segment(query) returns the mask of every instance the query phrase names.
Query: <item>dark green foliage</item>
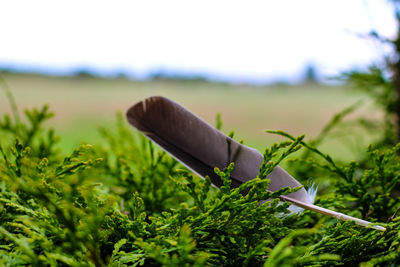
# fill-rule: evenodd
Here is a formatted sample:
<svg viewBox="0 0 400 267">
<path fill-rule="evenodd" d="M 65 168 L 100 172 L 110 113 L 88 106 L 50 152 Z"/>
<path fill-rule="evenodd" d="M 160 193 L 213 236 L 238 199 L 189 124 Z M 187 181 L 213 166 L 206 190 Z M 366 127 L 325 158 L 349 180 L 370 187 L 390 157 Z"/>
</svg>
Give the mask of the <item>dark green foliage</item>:
<svg viewBox="0 0 400 267">
<path fill-rule="evenodd" d="M 209 179 L 203 180 L 183 170 L 176 171 L 177 163 L 163 152 L 155 149 L 151 143 L 126 129 L 120 115 L 116 134 L 102 128 L 103 134 L 109 145 L 104 147 L 94 147 L 84 144 L 62 159 L 55 150 L 52 135 L 41 132 L 41 123 L 48 118 L 47 108 L 40 111 L 26 112 L 31 128 L 5 117 L 1 122 L 2 130 L 10 136 L 1 148 L 0 241 L 0 259 L 4 265 L 18 266 L 22 264 L 45 265 L 156 265 L 176 266 L 189 265 L 217 265 L 234 266 L 241 265 L 272 266 L 357 264 L 363 262 L 378 263 L 397 262 L 398 238 L 396 231 L 398 224 L 395 218 L 385 235 L 373 230 L 359 228 L 352 223 L 339 223 L 335 220 L 308 212 L 283 218 L 288 204 L 279 204 L 277 196 L 290 192 L 286 189 L 273 193 L 267 193 L 268 180 L 255 179 L 234 190 L 230 189 L 229 174 L 235 166 L 215 171 L 224 180 L 224 186 L 219 190 L 213 188 Z M 265 151 L 265 160 L 260 172 L 260 177 L 264 177 L 284 158 L 299 149 L 299 143 L 321 156 L 328 163 L 312 162 L 328 172 L 337 175 L 331 180 L 335 185 L 331 191 L 338 196 L 328 194 L 319 201 L 327 207 L 345 209 L 357 215 L 380 220 L 389 219 L 398 207 L 396 193 L 398 182 L 398 164 L 397 147 L 383 154 L 370 148 L 370 168 L 362 170 L 356 163 L 340 166 L 329 157 L 303 141 L 303 137 L 295 138 L 285 133 L 279 133 L 293 140 L 275 145 Z M 274 199 L 259 206 L 259 200 Z M 248 194 L 244 197 L 240 192 L 247 190 Z M 313 229 L 301 230 L 308 227 Z"/>
<path fill-rule="evenodd" d="M 369 149 L 366 163 L 338 163 L 314 147 L 318 142 L 306 143 L 303 136 L 296 138 L 284 132 L 275 132 L 290 139 L 265 150 L 264 162 L 260 169 L 260 177 L 232 190 L 230 186 L 230 172 L 235 168 L 233 164 L 224 170 L 215 170 L 225 184 L 219 189 L 214 188 L 209 179 L 202 179 L 179 167 L 178 163 L 148 141 L 125 126 L 122 116 L 118 116 L 116 131 L 101 129 L 105 141 L 102 147 L 83 144 L 63 158 L 55 148 L 57 139 L 52 131 L 43 127 L 43 122 L 52 116 L 46 108 L 25 112 L 26 121 L 5 116 L 0 122 L 1 145 L 0 152 L 0 265 L 11 266 L 31 265 L 40 266 L 123 266 L 127 265 L 166 266 L 314 266 L 338 265 L 356 266 L 364 262 L 365 266 L 399 264 L 399 222 L 397 218 L 400 172 L 398 146 L 385 150 Z M 288 188 L 270 194 L 267 190 L 269 180 L 263 179 L 285 158 L 300 149 L 303 145 L 308 151 L 290 166 L 296 171 L 307 169 L 310 174 L 317 174 L 328 181 L 321 190 L 321 197 L 316 200 L 319 205 L 382 223 L 389 229 L 385 233 L 359 227 L 350 222 L 343 223 L 325 216 L 306 211 L 301 214 L 288 215 L 288 203 L 279 203 L 278 195 L 290 193 Z M 260 200 L 271 200 L 259 206 Z M 249 192 L 244 197 L 240 192 Z"/>
<path fill-rule="evenodd" d="M 233 164 L 225 170 L 215 170 L 225 182 L 220 191 L 212 188 L 209 179 L 203 180 L 185 171 L 176 171 L 177 162 L 154 148 L 150 142 L 131 133 L 130 129 L 126 129 L 120 115 L 116 134 L 104 129 L 101 131 L 110 145 L 103 147 L 95 147 L 83 144 L 66 157 L 61 158 L 54 148 L 53 135 L 41 129 L 43 121 L 50 117 L 45 109 L 25 112 L 31 127 L 17 121 L 13 121 L 6 116 L 1 122 L 2 130 L 9 138 L 2 139 L 0 174 L 1 181 L 0 202 L 0 260 L 5 265 L 17 266 L 23 264 L 42 265 L 83 265 L 134 264 L 179 266 L 184 265 L 261 265 L 277 243 L 291 232 L 277 215 L 285 213 L 287 204 L 279 205 L 278 196 L 290 192 L 286 189 L 273 193 L 267 193 L 268 180 L 255 179 L 234 190 L 230 189 L 230 173 L 234 168 Z M 299 141 L 288 143 L 272 148 L 272 153 L 266 153 L 265 162 L 269 162 L 277 151 L 289 146 L 288 151 L 281 154 L 279 160 L 291 152 Z M 265 164 L 262 176 L 267 175 L 272 169 L 270 164 Z M 259 200 L 275 199 L 260 206 Z M 240 192 L 248 190 L 248 194 L 244 197 Z"/>
</svg>

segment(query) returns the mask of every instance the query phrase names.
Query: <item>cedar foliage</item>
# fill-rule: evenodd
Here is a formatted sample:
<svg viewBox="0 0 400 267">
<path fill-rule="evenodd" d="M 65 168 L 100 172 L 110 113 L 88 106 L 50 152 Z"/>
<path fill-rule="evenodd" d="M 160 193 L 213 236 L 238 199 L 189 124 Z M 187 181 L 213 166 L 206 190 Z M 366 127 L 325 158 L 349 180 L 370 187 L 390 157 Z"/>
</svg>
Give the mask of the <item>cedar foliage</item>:
<svg viewBox="0 0 400 267">
<path fill-rule="evenodd" d="M 118 116 L 115 130 L 100 129 L 105 141 L 101 146 L 82 144 L 66 157 L 55 148 L 59 139 L 51 129 L 44 128 L 43 123 L 54 115 L 45 107 L 26 111 L 24 120 L 15 113 L 13 118 L 6 114 L 0 122 L 0 264 L 6 266 L 183 266 L 351 266 L 399 265 L 400 261 L 399 220 L 396 216 L 399 200 L 400 169 L 399 146 L 383 150 L 368 148 L 367 153 L 368 164 L 338 162 L 316 148 L 316 141 L 304 142 L 303 136 L 296 138 L 284 132 L 273 132 L 289 139 L 266 150 L 259 177 L 264 177 L 272 171 L 271 167 L 303 146 L 304 154 L 294 154 L 296 159 L 290 165 L 293 173 L 300 173 L 307 169 L 308 175 L 319 175 L 329 186 L 322 184 L 317 204 L 372 221 L 385 222 L 386 232 L 362 228 L 351 222 L 339 222 L 334 219 L 307 211 L 300 214 L 288 214 L 288 204 L 279 202 L 278 195 L 290 193 L 289 188 L 273 193 L 266 192 L 269 180 L 257 178 L 236 189 L 231 189 L 229 175 L 234 168 L 233 164 L 224 170 L 215 170 L 225 184 L 219 189 L 212 187 L 209 179 L 202 179 L 183 169 L 178 163 L 126 125 L 122 116 Z M 331 123 L 330 129 L 340 120 L 342 112 Z M 239 193 L 244 190 L 250 190 L 245 197 Z M 260 206 L 260 200 L 270 199 Z"/>
</svg>

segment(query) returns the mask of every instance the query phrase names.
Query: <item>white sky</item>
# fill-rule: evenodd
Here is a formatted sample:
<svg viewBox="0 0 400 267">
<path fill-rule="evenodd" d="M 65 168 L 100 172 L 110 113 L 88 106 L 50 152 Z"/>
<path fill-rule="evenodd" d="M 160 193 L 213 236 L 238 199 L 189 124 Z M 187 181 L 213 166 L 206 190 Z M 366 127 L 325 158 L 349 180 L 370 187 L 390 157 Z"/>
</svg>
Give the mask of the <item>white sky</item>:
<svg viewBox="0 0 400 267">
<path fill-rule="evenodd" d="M 30 1 L 0 1 L 0 65 L 7 64 L 25 67 L 39 67 L 50 72 L 60 72 L 75 66 L 91 66 L 105 73 L 118 69 L 124 69 L 133 73 L 143 74 L 155 68 L 166 68 L 205 73 L 229 78 L 234 81 L 299 77 L 306 63 L 311 62 L 315 63 L 323 75 L 334 75 L 354 67 L 362 67 L 379 57 L 380 53 L 376 43 L 354 36 L 358 33 L 367 33 L 372 27 L 390 38 L 394 35 L 396 26 L 390 4 L 385 0 L 273 0 L 256 1 L 212 0 L 192 1 L 188 0 L 98 1 Z"/>
</svg>

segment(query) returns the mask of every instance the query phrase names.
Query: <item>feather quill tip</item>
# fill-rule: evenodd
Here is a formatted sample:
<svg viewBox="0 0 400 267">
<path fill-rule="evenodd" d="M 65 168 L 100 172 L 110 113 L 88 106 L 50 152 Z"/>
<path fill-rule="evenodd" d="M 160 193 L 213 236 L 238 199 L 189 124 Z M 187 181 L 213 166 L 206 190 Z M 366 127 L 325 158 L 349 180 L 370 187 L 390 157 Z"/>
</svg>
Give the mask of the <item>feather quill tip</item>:
<svg viewBox="0 0 400 267">
<path fill-rule="evenodd" d="M 307 193 L 309 200 L 309 202 L 307 203 L 314 204 L 315 198 L 318 190 L 318 186 L 314 183 L 308 188 Z M 291 205 L 287 208 L 290 212 L 290 213 L 286 215 L 298 214 L 304 212 L 304 208 L 299 207 L 295 205 Z"/>
</svg>

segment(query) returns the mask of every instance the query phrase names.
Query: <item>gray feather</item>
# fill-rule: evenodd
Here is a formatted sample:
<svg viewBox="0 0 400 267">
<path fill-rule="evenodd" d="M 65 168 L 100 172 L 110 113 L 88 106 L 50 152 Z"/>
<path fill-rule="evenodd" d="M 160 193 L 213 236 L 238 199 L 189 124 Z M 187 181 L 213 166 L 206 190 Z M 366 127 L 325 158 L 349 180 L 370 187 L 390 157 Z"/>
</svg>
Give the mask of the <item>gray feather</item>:
<svg viewBox="0 0 400 267">
<path fill-rule="evenodd" d="M 158 96 L 154 96 L 136 104 L 129 109 L 127 113 L 127 118 L 130 123 L 147 137 L 156 143 L 163 149 L 187 167 L 203 177 L 209 176 L 214 185 L 220 187 L 222 183 L 221 179 L 214 172 L 214 167 L 221 169 L 226 168 L 231 162 L 235 162 L 235 168 L 231 174 L 232 186 L 237 187 L 241 184 L 258 176 L 259 169 L 263 161 L 263 156 L 257 150 L 241 144 L 232 139 L 216 129 L 203 120 L 180 105 L 164 97 Z M 302 185 L 284 170 L 278 166 L 274 170 L 267 178 L 271 180 L 268 190 L 275 191 L 285 187 L 296 188 Z M 287 196 L 307 203 L 313 203 L 304 187 L 298 191 Z"/>
</svg>

